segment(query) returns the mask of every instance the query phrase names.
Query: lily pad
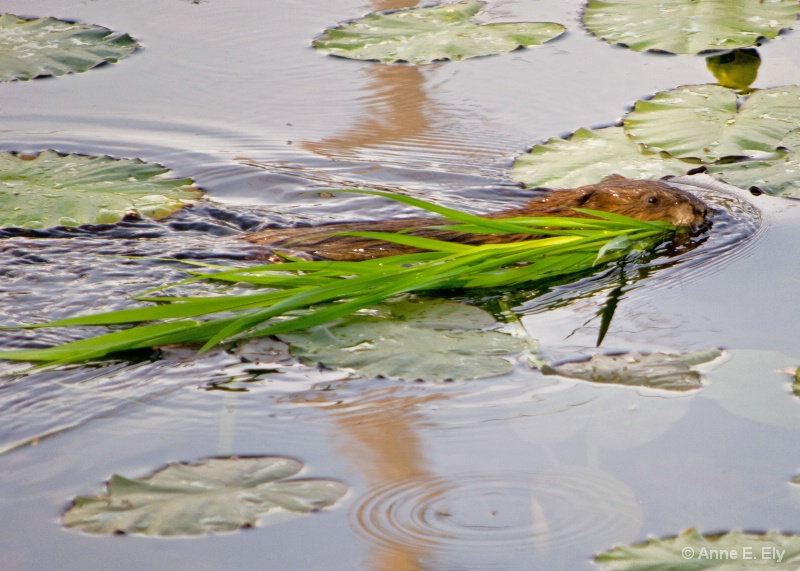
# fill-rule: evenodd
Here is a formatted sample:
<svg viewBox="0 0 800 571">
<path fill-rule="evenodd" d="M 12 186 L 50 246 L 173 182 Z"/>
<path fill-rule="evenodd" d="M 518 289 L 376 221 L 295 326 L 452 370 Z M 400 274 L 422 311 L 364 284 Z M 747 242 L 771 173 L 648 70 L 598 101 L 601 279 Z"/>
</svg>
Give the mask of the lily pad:
<svg viewBox="0 0 800 571">
<path fill-rule="evenodd" d="M 61 520 L 66 528 L 93 534 L 105 535 L 122 533 L 155 536 L 173 536 L 228 532 L 256 525 L 264 515 L 289 512 L 303 514 L 332 506 L 347 493 L 347 485 L 337 481 L 309 479 L 284 480 L 302 470 L 302 464 L 294 459 L 275 457 L 259 457 L 239 458 L 211 458 L 195 464 L 172 463 L 148 477 L 133 480 L 115 474 L 107 484 L 107 492 L 96 496 L 78 497 Z"/>
<path fill-rule="evenodd" d="M 50 17 L 46 18 L 26 19 L 10 14 L 1 14 L 0 19 L 0 81 L 26 80 L 47 76 L 60 76 L 71 73 L 80 73 L 105 63 L 114 63 L 134 52 L 138 46 L 137 42 L 127 34 L 115 35 L 109 29 L 99 26 L 74 23 Z"/>
<path fill-rule="evenodd" d="M 501 356 L 523 351 L 527 347 L 522 339 L 496 331 L 485 331 L 480 328 L 496 324 L 491 315 L 477 308 L 452 302 L 436 301 L 421 303 L 402 301 L 381 306 L 372 315 L 357 315 L 342 322 L 316 327 L 306 332 L 280 335 L 280 339 L 290 344 L 294 355 L 311 364 L 320 363 L 329 368 L 350 368 L 367 377 L 380 376 L 393 379 L 438 381 L 471 379 L 493 376 L 509 372 L 514 364 Z"/>
<path fill-rule="evenodd" d="M 634 352 L 620 355 L 594 355 L 589 360 L 565 363 L 557 366 L 543 366 L 542 373 L 548 375 L 558 375 L 592 382 L 633 386 L 640 386 L 677 391 L 693 390 L 701 387 L 701 376 L 694 366 L 712 361 L 722 355 L 720 350 L 712 350 L 683 354 L 673 354 L 655 353 L 644 356 Z"/>
<path fill-rule="evenodd" d="M 610 43 L 625 45 L 635 51 L 655 50 L 681 54 L 694 54 L 709 50 L 720 50 L 754 46 L 761 38 L 775 38 L 782 29 L 791 27 L 797 19 L 798 7 L 796 0 L 659 0 L 590 0 L 582 16 L 584 26 L 592 33 Z"/>
<path fill-rule="evenodd" d="M 611 571 L 648 571 L 658 569 L 697 571 L 705 569 L 730 570 L 734 569 L 785 570 L 796 570 L 800 561 L 800 536 L 771 532 L 759 534 L 734 531 L 719 535 L 703 535 L 694 529 L 690 529 L 673 538 L 663 539 L 651 539 L 644 544 L 617 547 L 610 551 L 599 555 L 595 560 L 605 569 Z"/>
<path fill-rule="evenodd" d="M 639 100 L 624 120 L 625 131 L 636 142 L 646 146 L 651 151 L 664 151 L 677 158 L 697 158 L 709 163 L 730 156 L 754 156 L 760 153 L 773 153 L 786 135 L 800 124 L 800 86 L 792 85 L 753 92 L 739 106 L 739 96 L 734 90 L 715 85 L 689 85 L 656 94 L 651 100 Z"/>
<path fill-rule="evenodd" d="M 402 61 L 417 64 L 429 63 L 438 60 L 457 60 L 509 52 L 519 48 L 539 45 L 562 34 L 566 29 L 560 24 L 543 22 L 521 23 L 475 24 L 471 20 L 484 6 L 485 2 L 473 0 L 438 6 L 406 9 L 371 13 L 358 20 L 327 30 L 313 42 L 315 48 L 324 53 L 352 59 L 392 62 Z"/>
<path fill-rule="evenodd" d="M 733 163 L 709 165 L 706 171 L 710 174 L 740 188 L 750 188 L 755 187 L 768 194 L 800 198 L 800 129 L 790 133 L 785 137 L 780 146 L 786 149 L 778 158 L 763 160 L 747 160 Z"/>
<path fill-rule="evenodd" d="M 657 153 L 648 152 L 628 138 L 621 127 L 609 127 L 595 130 L 580 129 L 567 139 L 552 138 L 545 143 L 535 146 L 528 152 L 517 157 L 510 172 L 511 178 L 532 187 L 570 188 L 599 182 L 611 174 L 616 173 L 632 179 L 654 179 L 669 175 L 682 175 L 696 165 L 670 157 L 663 157 Z"/>
<path fill-rule="evenodd" d="M 166 178 L 168 170 L 160 165 L 150 164 L 138 160 L 116 159 L 105 156 L 62 155 L 53 151 L 45 151 L 33 156 L 4 152 L 0 154 L 0 227 L 22 227 L 31 229 L 117 222 L 126 216 L 136 216 L 160 219 L 181 208 L 186 202 L 200 198 L 202 193 L 193 184 L 191 179 Z"/>
</svg>

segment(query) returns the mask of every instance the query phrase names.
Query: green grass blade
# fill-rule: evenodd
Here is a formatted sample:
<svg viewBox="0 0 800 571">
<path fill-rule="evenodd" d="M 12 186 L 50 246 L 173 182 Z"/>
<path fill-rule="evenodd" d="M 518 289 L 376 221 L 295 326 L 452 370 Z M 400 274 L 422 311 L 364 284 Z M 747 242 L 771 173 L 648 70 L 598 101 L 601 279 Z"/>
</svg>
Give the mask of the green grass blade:
<svg viewBox="0 0 800 571">
<path fill-rule="evenodd" d="M 338 189 L 333 192 L 344 192 L 379 196 L 432 212 L 440 215 L 449 220 L 467 223 L 471 223 L 484 228 L 496 230 L 506 233 L 531 233 L 530 229 L 502 221 L 506 219 L 491 219 L 449 208 L 405 195 L 375 190 L 342 189 Z"/>
<path fill-rule="evenodd" d="M 121 351 L 144 346 L 152 346 L 153 341 L 166 335 L 177 333 L 195 326 L 199 323 L 195 321 L 178 321 L 142 326 L 128 329 L 43 349 L 0 351 L 0 359 L 30 361 L 69 362 L 80 361 L 103 356 L 112 352 Z"/>
<path fill-rule="evenodd" d="M 450 252 L 455 253 L 467 251 L 475 247 L 468 245 L 460 244 L 460 243 L 403 234 L 384 232 L 348 232 L 341 235 L 361 237 L 401 244 L 421 249 L 443 252 Z"/>
</svg>

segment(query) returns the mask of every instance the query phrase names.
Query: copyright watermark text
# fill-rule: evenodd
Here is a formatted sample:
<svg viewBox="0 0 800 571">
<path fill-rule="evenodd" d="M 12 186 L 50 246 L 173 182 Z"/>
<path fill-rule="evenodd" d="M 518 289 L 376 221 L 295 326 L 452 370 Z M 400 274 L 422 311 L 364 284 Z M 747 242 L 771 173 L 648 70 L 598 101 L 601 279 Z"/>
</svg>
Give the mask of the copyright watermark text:
<svg viewBox="0 0 800 571">
<path fill-rule="evenodd" d="M 759 549 L 749 546 L 744 546 L 733 549 L 714 549 L 703 546 L 699 548 L 684 547 L 681 552 L 684 559 L 713 560 L 771 560 L 780 563 L 786 553 L 786 549 L 779 549 L 774 546 L 764 546 Z"/>
</svg>

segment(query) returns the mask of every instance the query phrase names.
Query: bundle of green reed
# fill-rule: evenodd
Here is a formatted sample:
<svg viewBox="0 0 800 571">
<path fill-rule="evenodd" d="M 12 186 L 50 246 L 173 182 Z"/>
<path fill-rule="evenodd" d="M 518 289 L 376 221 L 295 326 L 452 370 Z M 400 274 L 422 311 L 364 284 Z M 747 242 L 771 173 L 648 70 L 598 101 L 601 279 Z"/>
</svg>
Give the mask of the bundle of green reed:
<svg viewBox="0 0 800 571">
<path fill-rule="evenodd" d="M 266 288 L 264 292 L 246 295 L 188 297 L 137 297 L 140 301 L 157 303 L 149 306 L 65 319 L 28 327 L 140 324 L 133 327 L 44 349 L 0 351 L 0 359 L 64 364 L 100 358 L 115 352 L 180 343 L 204 343 L 202 351 L 231 338 L 269 335 L 301 330 L 338 319 L 402 293 L 441 289 L 506 288 L 581 272 L 627 256 L 631 251 L 654 246 L 675 230 L 666 222 L 645 222 L 612 213 L 581 210 L 594 218 L 543 217 L 506 219 L 489 219 L 405 196 L 378 191 L 356 191 L 390 198 L 441 215 L 444 228 L 473 233 L 530 234 L 538 239 L 517 242 L 467 245 L 404 234 L 361 233 L 357 235 L 406 244 L 426 251 L 356 262 L 334 261 L 307 261 L 287 259 L 286 263 L 237 268 L 203 265 L 206 271 L 192 271 L 192 278 L 159 289 L 199 280 L 220 280 L 238 283 L 245 282 Z"/>
</svg>

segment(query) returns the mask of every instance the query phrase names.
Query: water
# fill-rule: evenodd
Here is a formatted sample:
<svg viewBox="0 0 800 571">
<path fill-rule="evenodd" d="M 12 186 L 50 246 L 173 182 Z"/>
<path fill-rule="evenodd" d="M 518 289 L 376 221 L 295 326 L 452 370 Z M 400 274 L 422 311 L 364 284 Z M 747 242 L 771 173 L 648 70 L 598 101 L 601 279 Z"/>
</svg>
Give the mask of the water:
<svg viewBox="0 0 800 571">
<path fill-rule="evenodd" d="M 653 352 L 726 348 L 726 360 L 708 373 L 706 389 L 686 394 L 596 385 L 542 376 L 521 361 L 509 376 L 466 383 L 402 383 L 303 366 L 274 346 L 257 358 L 219 350 L 198 356 L 188 349 L 140 352 L 123 361 L 27 372 L 21 364 L 0 364 L 7 377 L 0 381 L 0 506 L 0 568 L 9 570 L 304 569 L 593 569 L 592 556 L 613 546 L 698 527 L 701 531 L 774 529 L 797 533 L 798 507 L 788 484 L 797 471 L 798 406 L 783 369 L 797 366 L 800 352 L 796 335 L 800 213 L 794 200 L 728 195 L 700 188 L 719 213 L 698 247 L 628 268 L 622 282 L 616 270 L 515 299 L 523 323 L 549 360 L 575 359 L 595 353 L 601 310 L 616 289 L 622 296 L 601 350 Z M 163 164 L 180 176 L 192 176 L 213 201 L 161 222 L 134 222 L 90 231 L 1 234 L 0 261 L 1 324 L 38 322 L 88 311 L 130 307 L 129 295 L 184 276 L 177 265 L 122 256 L 166 256 L 232 263 L 260 255 L 236 237 L 265 225 L 380 218 L 412 212 L 408 208 L 372 197 L 322 194 L 318 191 L 354 181 L 403 189 L 448 205 L 486 211 L 512 204 L 526 194 L 505 177 L 513 157 L 533 144 L 575 129 L 611 124 L 638 98 L 679 85 L 712 81 L 702 58 L 643 55 L 604 45 L 578 27 L 578 1 L 494 4 L 487 21 L 552 20 L 568 25 L 567 36 L 540 48 L 482 59 L 414 68 L 338 60 L 316 54 L 308 43 L 328 25 L 400 2 L 162 1 L 156 14 L 143 5 L 117 1 L 8 0 L 2 9 L 24 15 L 49 15 L 101 24 L 141 39 L 142 51 L 116 65 L 58 79 L 0 85 L 0 149 L 33 152 L 44 149 L 137 158 Z M 339 479 L 352 488 L 341 504 L 327 511 L 229 535 L 164 541 L 127 537 L 96 538 L 62 530 L 57 520 L 74 496 L 96 493 L 111 475 L 144 476 L 166 463 L 230 455 L 288 455 L 305 463 L 303 476 Z M 799 37 L 796 32 L 764 45 L 758 88 L 800 82 Z M 3 347 L 44 346 L 87 335 L 86 329 L 2 332 Z"/>
</svg>

